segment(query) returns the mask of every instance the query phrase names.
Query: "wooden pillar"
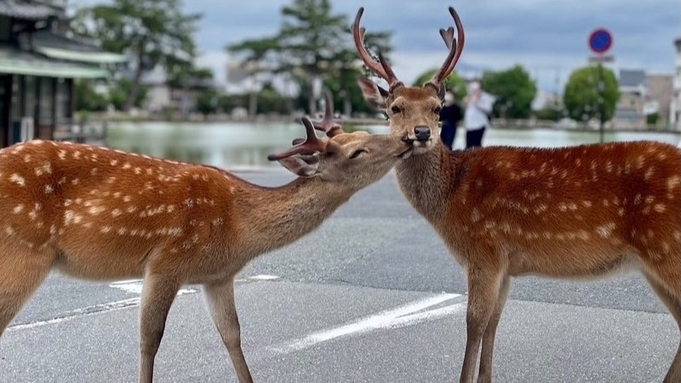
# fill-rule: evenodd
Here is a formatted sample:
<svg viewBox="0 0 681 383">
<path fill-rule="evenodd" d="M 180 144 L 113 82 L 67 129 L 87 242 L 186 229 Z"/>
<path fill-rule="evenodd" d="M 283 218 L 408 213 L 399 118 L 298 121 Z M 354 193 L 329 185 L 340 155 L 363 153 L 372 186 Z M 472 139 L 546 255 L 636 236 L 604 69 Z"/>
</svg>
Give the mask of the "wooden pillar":
<svg viewBox="0 0 681 383">
<path fill-rule="evenodd" d="M 33 136 L 31 139 L 37 138 L 40 128 L 40 119 L 41 115 L 40 111 L 42 98 L 41 88 L 42 82 L 42 77 L 35 77 L 35 86 L 34 90 L 35 94 L 34 95 L 35 99 L 34 108 L 34 127 Z"/>
<path fill-rule="evenodd" d="M 58 94 L 59 96 L 58 89 L 58 78 L 51 78 L 52 88 L 52 92 L 51 96 L 52 100 L 51 111 L 52 116 L 51 121 L 51 126 L 45 138 L 51 140 L 54 138 L 54 133 L 58 125 Z"/>
<path fill-rule="evenodd" d="M 1 130 L 0 135 L 0 147 L 5 147 L 9 145 L 9 134 L 11 127 L 11 123 L 13 91 L 13 75 L 6 75 L 8 76 L 0 77 L 0 87 L 4 87 L 3 97 L 0 101 L 3 105 L 2 109 L 4 114 L 0 116 L 0 126 Z"/>
<path fill-rule="evenodd" d="M 68 91 L 68 108 L 65 114 L 65 117 L 70 120 L 72 125 L 73 124 L 75 105 L 75 98 L 74 79 L 70 78 L 66 80 Z"/>
</svg>

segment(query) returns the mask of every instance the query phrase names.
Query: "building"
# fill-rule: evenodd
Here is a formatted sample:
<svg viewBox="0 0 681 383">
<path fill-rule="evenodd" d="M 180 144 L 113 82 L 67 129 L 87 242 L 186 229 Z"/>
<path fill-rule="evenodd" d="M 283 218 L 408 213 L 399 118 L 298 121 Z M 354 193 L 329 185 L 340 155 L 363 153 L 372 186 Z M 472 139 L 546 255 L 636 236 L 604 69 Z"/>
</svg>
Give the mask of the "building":
<svg viewBox="0 0 681 383">
<path fill-rule="evenodd" d="M 681 129 L 681 38 L 675 40 L 676 55 L 675 56 L 675 70 L 673 84 L 673 90 L 674 94 L 670 114 L 671 124 L 677 128 L 675 129 Z"/>
<path fill-rule="evenodd" d="M 55 130 L 73 122 L 74 102 L 74 78 L 108 78 L 111 69 L 128 61 L 125 56 L 105 52 L 93 45 L 67 37 L 64 33 L 68 23 L 64 5 L 53 5 L 58 2 L 2 0 L 0 4 L 0 147 L 35 138 L 53 139 Z"/>
<path fill-rule="evenodd" d="M 197 111 L 197 103 L 201 93 L 207 90 L 216 88 L 216 85 L 212 78 L 196 78 L 192 77 L 185 79 L 182 85 L 175 84 L 171 81 L 162 65 L 158 65 L 150 70 L 143 70 L 140 79 L 140 85 L 146 89 L 146 98 L 141 108 L 151 113 L 172 112 L 178 112 L 182 114 L 192 113 Z M 121 76 L 126 79 L 131 80 L 134 78 L 134 70 L 130 69 L 122 72 Z M 136 64 L 134 58 L 132 58 L 130 67 L 134 68 Z"/>
<path fill-rule="evenodd" d="M 669 127 L 671 119 L 671 107 L 674 93 L 673 86 L 673 75 L 669 74 L 657 74 L 653 75 L 648 75 L 647 78 L 646 104 L 644 106 L 644 114 L 655 113 L 659 116 L 659 119 L 657 125 L 661 127 Z"/>
<path fill-rule="evenodd" d="M 645 71 L 641 70 L 621 69 L 619 73 L 618 83 L 619 82 L 620 97 L 616 106 L 614 118 L 616 125 L 630 127 L 645 126 L 644 115 L 644 106 L 646 102 L 647 90 L 647 80 Z"/>
</svg>

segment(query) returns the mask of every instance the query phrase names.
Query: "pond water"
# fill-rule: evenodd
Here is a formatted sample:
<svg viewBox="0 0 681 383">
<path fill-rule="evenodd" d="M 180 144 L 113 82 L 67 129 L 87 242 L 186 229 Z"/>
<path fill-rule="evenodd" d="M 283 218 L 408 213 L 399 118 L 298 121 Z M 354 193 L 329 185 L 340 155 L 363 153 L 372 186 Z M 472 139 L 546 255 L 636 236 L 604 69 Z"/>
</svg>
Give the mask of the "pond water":
<svg viewBox="0 0 681 383">
<path fill-rule="evenodd" d="M 304 137 L 304 127 L 297 123 L 238 123 L 234 122 L 204 123 L 148 122 L 140 123 L 111 123 L 109 130 L 108 145 L 118 149 L 178 160 L 204 163 L 225 168 L 271 166 L 281 166 L 267 160 L 266 155 L 289 148 L 293 138 Z M 492 129 L 486 132 L 483 142 L 484 146 L 499 145 L 549 147 L 566 146 L 599 142 L 599 135 L 597 131 L 589 132 L 546 129 Z M 643 140 L 655 140 L 677 145 L 681 137 L 678 133 L 664 132 L 606 132 L 605 142 Z M 387 133 L 387 125 L 373 125 L 360 127 L 373 133 Z M 465 131 L 460 128 L 456 135 L 455 148 L 464 148 Z"/>
</svg>

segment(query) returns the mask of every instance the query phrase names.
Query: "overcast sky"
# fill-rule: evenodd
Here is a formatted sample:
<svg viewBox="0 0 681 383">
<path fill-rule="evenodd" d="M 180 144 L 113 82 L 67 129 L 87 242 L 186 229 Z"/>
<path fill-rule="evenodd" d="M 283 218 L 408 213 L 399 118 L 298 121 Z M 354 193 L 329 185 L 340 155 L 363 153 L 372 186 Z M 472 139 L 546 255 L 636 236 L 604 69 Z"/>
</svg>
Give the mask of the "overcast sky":
<svg viewBox="0 0 681 383">
<path fill-rule="evenodd" d="M 674 40 L 681 37 L 681 0 L 657 0 L 653 1 L 611 0 L 570 1 L 546 0 L 477 0 L 473 1 L 413 0 L 332 0 L 333 12 L 347 14 L 349 24 L 360 6 L 366 7 L 362 23 L 368 30 L 392 30 L 394 50 L 391 57 L 397 76 L 410 84 L 419 73 L 429 68 L 439 66 L 447 53 L 437 30 L 453 24 L 446 7 L 455 6 L 462 20 L 466 34 L 466 44 L 460 62 L 462 68 L 504 69 L 518 62 L 527 68 L 543 90 L 551 92 L 556 90 L 557 77 L 561 93 L 570 70 L 586 64 L 590 52 L 587 43 L 588 34 L 597 27 L 609 28 L 615 37 L 611 52 L 615 57 L 615 65 L 620 68 L 643 69 L 650 73 L 673 73 L 675 60 Z M 293 0 L 185 0 L 186 11 L 204 13 L 196 39 L 201 53 L 200 64 L 212 67 L 219 81 L 224 81 L 228 57 L 224 50 L 225 45 L 246 39 L 274 35 L 282 24 L 281 7 Z M 94 0 L 74 0 L 75 4 L 98 2 Z"/>
</svg>

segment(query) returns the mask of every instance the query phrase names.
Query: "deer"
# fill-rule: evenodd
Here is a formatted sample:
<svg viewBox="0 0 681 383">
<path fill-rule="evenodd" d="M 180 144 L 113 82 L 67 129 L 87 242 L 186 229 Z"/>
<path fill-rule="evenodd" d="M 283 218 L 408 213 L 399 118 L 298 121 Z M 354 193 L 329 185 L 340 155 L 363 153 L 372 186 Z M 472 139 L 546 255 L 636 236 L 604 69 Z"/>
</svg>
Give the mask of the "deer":
<svg viewBox="0 0 681 383">
<path fill-rule="evenodd" d="M 466 276 L 468 295 L 466 313 L 466 343 L 459 378 L 460 383 L 474 382 L 478 358 L 477 383 L 491 382 L 495 334 L 509 291 L 511 278 L 531 275 L 547 278 L 566 278 L 578 280 L 604 278 L 623 272 L 640 272 L 681 328 L 681 151 L 672 145 L 650 141 L 619 142 L 548 148 L 497 146 L 450 151 L 438 140 L 438 114 L 443 98 L 442 82 L 454 69 L 462 53 L 465 37 L 462 22 L 454 8 L 448 7 L 458 33 L 455 39 L 453 26 L 439 31 L 449 51 L 445 61 L 429 81 L 421 86 L 408 87 L 398 80 L 385 57 L 379 51 L 377 60 L 367 50 L 364 43 L 365 28 L 359 26 L 364 9 L 359 9 L 351 29 L 357 53 L 369 70 L 389 84 L 387 88 L 366 76 L 358 81 L 366 102 L 388 114 L 390 133 L 413 145 L 414 149 L 394 166 L 398 187 L 410 204 L 433 228 Z M 681 382 L 681 344 L 664 379 L 664 383 Z"/>
<path fill-rule="evenodd" d="M 44 140 L 29 141 L 0 149 L 0 335 L 52 269 L 74 278 L 92 280 L 143 278 L 139 323 L 139 382 L 150 383 L 153 379 L 154 362 L 164 331 L 167 316 L 178 290 L 185 284 L 202 284 L 209 313 L 229 355 L 239 383 L 253 382 L 241 345 L 240 327 L 234 301 L 234 276 L 249 262 L 258 256 L 292 243 L 315 230 L 355 193 L 379 180 L 391 170 L 399 159 L 407 155 L 413 147 L 391 135 L 370 134 L 364 131 L 347 133 L 333 119 L 331 98 L 327 90 L 325 115 L 321 122 L 313 122 L 307 117 L 302 118 L 307 138 L 294 139 L 291 149 L 267 156 L 270 161 L 278 161 L 297 177 L 289 183 L 276 187 L 264 187 L 253 184 L 221 168 L 147 156 L 99 146 Z M 314 130 L 324 131 L 326 137 L 318 138 Z"/>
</svg>

